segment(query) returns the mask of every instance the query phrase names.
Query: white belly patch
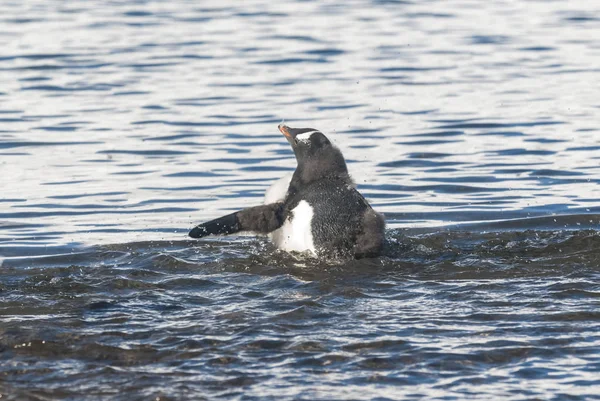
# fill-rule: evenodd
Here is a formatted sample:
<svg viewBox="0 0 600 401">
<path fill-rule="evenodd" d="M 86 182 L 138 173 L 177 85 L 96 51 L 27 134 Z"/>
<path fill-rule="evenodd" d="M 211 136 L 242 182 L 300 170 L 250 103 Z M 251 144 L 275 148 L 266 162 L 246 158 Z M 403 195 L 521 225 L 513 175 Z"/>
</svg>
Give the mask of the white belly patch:
<svg viewBox="0 0 600 401">
<path fill-rule="evenodd" d="M 264 204 L 268 204 L 283 201 L 287 193 L 288 188 L 293 175 L 293 173 L 289 173 L 284 176 L 271 185 L 267 190 L 265 194 Z"/>
<path fill-rule="evenodd" d="M 311 226 L 313 214 L 313 209 L 308 202 L 303 200 L 292 210 L 292 214 L 279 229 L 268 235 L 278 248 L 287 251 L 295 251 L 300 252 L 309 251 L 316 255 Z"/>
</svg>

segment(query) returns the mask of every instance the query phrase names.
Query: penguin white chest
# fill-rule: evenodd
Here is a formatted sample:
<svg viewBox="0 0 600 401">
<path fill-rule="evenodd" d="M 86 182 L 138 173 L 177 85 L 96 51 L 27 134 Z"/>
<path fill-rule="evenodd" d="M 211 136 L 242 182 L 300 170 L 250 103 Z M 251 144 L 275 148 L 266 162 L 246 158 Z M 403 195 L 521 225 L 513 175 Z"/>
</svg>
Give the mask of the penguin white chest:
<svg viewBox="0 0 600 401">
<path fill-rule="evenodd" d="M 300 252 L 309 251 L 316 255 L 311 227 L 312 225 L 313 209 L 308 202 L 302 200 L 292 211 L 291 215 L 279 229 L 269 235 L 278 248 L 287 251 L 295 251 Z"/>
<path fill-rule="evenodd" d="M 283 201 L 285 198 L 292 178 L 294 173 L 288 173 L 269 187 L 265 194 L 264 204 L 268 204 Z"/>
</svg>

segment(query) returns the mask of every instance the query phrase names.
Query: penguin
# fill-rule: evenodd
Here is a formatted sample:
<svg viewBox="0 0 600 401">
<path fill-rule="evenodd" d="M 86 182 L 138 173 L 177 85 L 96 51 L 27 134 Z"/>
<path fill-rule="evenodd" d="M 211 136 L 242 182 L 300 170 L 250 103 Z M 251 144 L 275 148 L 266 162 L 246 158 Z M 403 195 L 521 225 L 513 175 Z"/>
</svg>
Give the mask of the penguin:
<svg viewBox="0 0 600 401">
<path fill-rule="evenodd" d="M 210 235 L 226 235 L 244 231 L 268 235 L 273 243 L 280 249 L 290 252 L 304 252 L 316 257 L 333 258 L 354 258 L 375 257 L 381 254 L 384 243 L 385 220 L 381 214 L 373 210 L 369 203 L 357 190 L 350 176 L 342 153 L 321 131 L 311 128 L 292 128 L 280 123 L 278 128 L 290 144 L 297 160 L 297 167 L 293 174 L 288 175 L 273 184 L 266 192 L 265 204 L 244 209 L 196 226 L 188 233 L 191 238 L 200 238 Z"/>
</svg>

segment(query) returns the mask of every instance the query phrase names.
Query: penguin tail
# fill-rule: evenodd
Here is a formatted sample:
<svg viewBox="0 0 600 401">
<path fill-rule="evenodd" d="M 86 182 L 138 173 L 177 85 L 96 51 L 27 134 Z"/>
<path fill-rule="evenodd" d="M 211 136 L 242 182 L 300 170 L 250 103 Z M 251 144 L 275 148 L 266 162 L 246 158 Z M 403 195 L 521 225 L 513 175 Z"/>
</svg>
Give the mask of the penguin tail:
<svg viewBox="0 0 600 401">
<path fill-rule="evenodd" d="M 226 235 L 233 234 L 238 232 L 247 231 L 266 234 L 279 228 L 283 223 L 283 203 L 279 202 L 270 204 L 257 206 L 241 210 L 196 226 L 189 232 L 189 236 L 193 238 L 201 238 L 210 235 Z"/>
<path fill-rule="evenodd" d="M 385 220 L 382 214 L 376 212 L 372 209 L 368 208 L 363 215 L 362 222 L 363 228 L 361 233 L 357 236 L 354 250 L 356 259 L 359 259 L 367 257 L 376 257 L 380 255 L 385 241 Z"/>
</svg>

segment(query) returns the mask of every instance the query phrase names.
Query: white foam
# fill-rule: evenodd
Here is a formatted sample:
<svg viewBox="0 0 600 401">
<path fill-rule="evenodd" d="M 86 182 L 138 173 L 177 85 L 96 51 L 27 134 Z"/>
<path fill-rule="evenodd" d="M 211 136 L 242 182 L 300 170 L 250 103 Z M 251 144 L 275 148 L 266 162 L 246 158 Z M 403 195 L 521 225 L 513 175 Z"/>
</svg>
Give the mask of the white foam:
<svg viewBox="0 0 600 401">
<path fill-rule="evenodd" d="M 309 251 L 316 255 L 316 251 L 314 245 L 312 232 L 312 228 L 313 209 L 308 202 L 302 200 L 292 211 L 292 217 L 284 222 L 283 226 L 269 235 L 271 239 L 277 247 L 288 252 L 293 251 L 302 252 Z"/>
</svg>

